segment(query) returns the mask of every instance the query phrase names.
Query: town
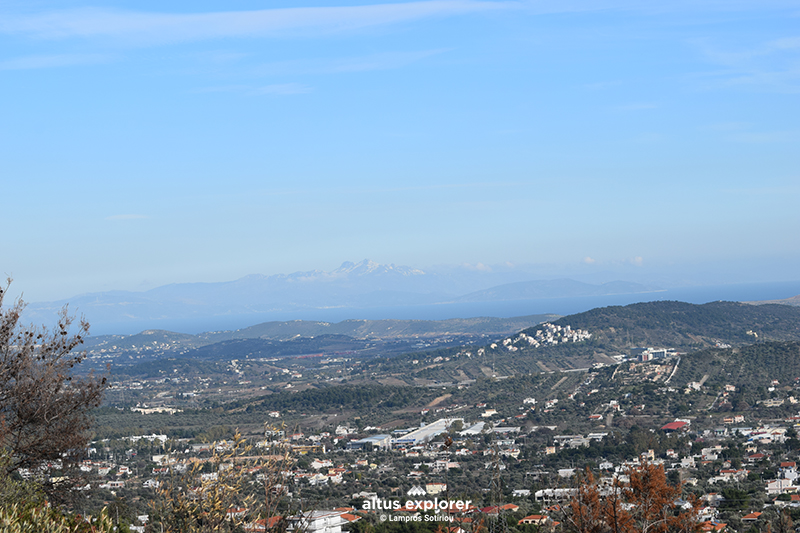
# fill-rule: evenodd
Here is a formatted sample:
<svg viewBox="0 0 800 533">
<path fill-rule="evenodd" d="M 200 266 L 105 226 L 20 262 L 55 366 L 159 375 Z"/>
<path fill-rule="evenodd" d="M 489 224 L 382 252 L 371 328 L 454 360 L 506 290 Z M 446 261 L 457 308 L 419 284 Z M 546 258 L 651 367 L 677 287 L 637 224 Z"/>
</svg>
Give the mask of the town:
<svg viewBox="0 0 800 533">
<path fill-rule="evenodd" d="M 725 381 L 729 373 L 696 375 L 699 356 L 667 348 L 645 347 L 606 357 L 608 361 L 575 371 L 541 372 L 524 376 L 499 376 L 412 389 L 415 397 L 382 410 L 385 391 L 367 406 L 343 405 L 300 409 L 296 402 L 280 409 L 278 399 L 297 402 L 317 389 L 304 387 L 302 371 L 291 371 L 273 398 L 259 409 L 227 409 L 219 419 L 249 422 L 239 427 L 221 424 L 202 433 L 183 437 L 168 425 L 196 412 L 191 404 L 215 385 L 209 378 L 160 377 L 116 383 L 111 390 L 153 394 L 144 402 L 125 408 L 107 408 L 97 419 L 134 420 L 155 432 L 107 437 L 90 443 L 89 456 L 79 467 L 86 481 L 81 488 L 88 503 L 123 506 L 133 530 L 144 531 L 153 511 L 150 502 L 177 478 L 198 493 L 224 476 L 238 476 L 241 492 L 226 513 L 246 531 L 264 531 L 273 527 L 302 528 L 321 533 L 335 533 L 397 521 L 394 515 L 413 516 L 444 512 L 452 526 L 468 531 L 482 520 L 501 520 L 511 526 L 558 527 L 588 468 L 605 487 L 644 464 L 663 466 L 668 480 L 699 501 L 697 518 L 707 531 L 744 531 L 774 518 L 782 510 L 800 510 L 797 463 L 800 446 L 796 430 L 800 417 L 796 407 L 800 376 L 775 376 L 756 384 Z M 495 343 L 510 353 L 517 343 L 582 342 L 591 333 L 566 327 L 562 337 L 521 335 Z M 270 517 L 263 519 L 263 505 L 245 505 L 247 498 L 264 491 L 265 482 L 276 500 Z M 346 357 L 334 361 L 355 375 L 360 363 Z M 756 390 L 760 395 L 743 410 L 743 389 Z M 461 503 L 443 510 L 419 502 L 433 500 Z M 180 390 L 192 386 L 192 393 L 163 394 L 170 383 Z M 228 370 L 235 375 L 244 373 L 242 362 L 230 361 Z M 346 383 L 329 390 L 342 393 L 350 388 Z M 714 353 L 727 354 L 731 347 L 720 346 Z M 469 351 L 459 350 L 455 357 L 472 357 Z M 248 446 L 246 454 L 237 455 L 237 446 Z M 43 473 L 24 471 L 22 475 L 34 477 Z M 542 331 L 559 332 L 545 324 Z M 235 435 L 245 427 L 247 436 Z M 332 358 L 319 364 L 335 364 Z"/>
</svg>

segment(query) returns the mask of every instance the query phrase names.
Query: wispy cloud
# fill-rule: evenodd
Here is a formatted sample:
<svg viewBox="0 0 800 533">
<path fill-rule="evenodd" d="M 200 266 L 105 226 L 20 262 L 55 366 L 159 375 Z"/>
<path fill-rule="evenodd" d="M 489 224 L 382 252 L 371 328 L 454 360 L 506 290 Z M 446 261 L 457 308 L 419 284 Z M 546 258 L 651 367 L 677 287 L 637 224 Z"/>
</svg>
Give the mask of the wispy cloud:
<svg viewBox="0 0 800 533">
<path fill-rule="evenodd" d="M 639 0 L 420 0 L 416 1 L 353 6 L 302 7 L 199 13 L 169 13 L 100 8 L 81 8 L 50 11 L 36 14 L 4 13 L 0 14 L 0 33 L 25 35 L 43 39 L 86 38 L 108 38 L 141 45 L 149 45 L 220 38 L 331 34 L 432 18 L 502 10 L 524 10 L 531 14 L 543 14 L 615 10 L 638 11 L 653 15 L 669 12 L 736 11 L 771 8 L 782 9 L 796 7 L 796 0 L 679 0 L 663 3 L 644 3 Z M 795 46 L 789 42 L 776 42 L 775 46 Z"/>
<path fill-rule="evenodd" d="M 471 271 L 488 272 L 492 272 L 493 269 L 489 266 L 479 262 L 475 264 L 466 263 L 462 263 L 462 267 L 466 269 Z"/>
<path fill-rule="evenodd" d="M 794 93 L 800 92 L 800 37 L 792 36 L 758 43 L 745 48 L 732 49 L 706 43 L 696 43 L 707 60 L 720 66 L 719 70 L 699 74 L 695 77 L 704 86 L 716 88 L 721 86 L 750 88 L 777 92 Z"/>
<path fill-rule="evenodd" d="M 23 70 L 62 67 L 94 64 L 106 62 L 110 60 L 110 56 L 103 54 L 56 54 L 52 55 L 34 55 L 8 59 L 0 61 L 0 70 Z"/>
<path fill-rule="evenodd" d="M 499 10 L 521 8 L 525 3 L 516 1 L 444 0 L 423 1 L 356 6 L 324 7 L 306 7 L 224 12 L 175 14 L 88 8 L 57 11 L 32 15 L 6 15 L 0 18 L 0 33 L 21 34 L 44 39 L 84 38 L 111 38 L 137 44 L 148 45 L 219 38 L 242 37 L 259 37 L 338 33 L 429 18 Z"/>
</svg>

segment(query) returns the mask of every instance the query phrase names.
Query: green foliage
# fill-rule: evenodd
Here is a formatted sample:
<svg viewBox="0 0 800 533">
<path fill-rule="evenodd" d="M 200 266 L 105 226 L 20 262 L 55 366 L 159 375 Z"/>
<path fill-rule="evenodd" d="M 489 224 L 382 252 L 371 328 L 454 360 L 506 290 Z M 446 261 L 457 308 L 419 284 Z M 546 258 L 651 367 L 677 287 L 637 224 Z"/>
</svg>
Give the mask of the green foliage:
<svg viewBox="0 0 800 533">
<path fill-rule="evenodd" d="M 12 504 L 17 504 L 22 503 L 26 505 L 43 505 L 45 496 L 40 486 L 34 482 L 23 480 L 16 472 L 8 473 L 8 466 L 11 461 L 6 452 L 0 452 L 0 508 L 4 508 Z"/>
<path fill-rule="evenodd" d="M 672 382 L 679 384 L 684 384 L 690 381 L 699 379 L 704 375 L 709 375 L 705 385 L 710 389 L 720 388 L 726 384 L 734 384 L 737 388 L 736 392 L 731 394 L 729 401 L 737 411 L 755 406 L 759 400 L 768 398 L 766 388 L 776 377 L 785 385 L 790 384 L 789 380 L 800 376 L 800 342 L 764 342 L 739 348 L 717 349 L 709 349 L 684 356 Z"/>
<path fill-rule="evenodd" d="M 746 332 L 752 331 L 758 334 L 758 340 L 800 340 L 800 308 L 781 305 L 763 305 L 757 306 L 733 302 L 714 302 L 698 305 L 674 301 L 661 301 L 600 308 L 562 318 L 554 324 L 590 330 L 600 346 L 622 348 L 631 342 L 635 345 L 662 346 L 693 348 L 712 345 L 717 341 L 740 344 L 753 342 L 757 339 Z M 524 331 L 531 333 L 536 327 Z"/>
<path fill-rule="evenodd" d="M 198 359 L 226 359 L 246 357 L 278 357 L 340 351 L 362 350 L 369 345 L 368 341 L 356 339 L 343 335 L 321 335 L 313 337 L 305 337 L 284 341 L 257 338 L 228 340 L 197 348 L 188 352 L 185 356 Z"/>
<path fill-rule="evenodd" d="M 720 509 L 741 511 L 749 508 L 750 500 L 750 496 L 747 491 L 733 487 L 727 487 L 722 490 L 722 495 L 724 498 L 720 505 Z"/>
<path fill-rule="evenodd" d="M 14 503 L 0 507 L 0 531 L 8 533 L 110 533 L 123 530 L 118 530 L 105 509 L 95 519 L 87 519 L 74 514 L 64 513 L 56 509 L 45 506 L 29 506 Z"/>
<path fill-rule="evenodd" d="M 358 386 L 342 385 L 308 390 L 298 393 L 291 393 L 285 392 L 267 396 L 253 404 L 254 412 L 291 409 L 298 410 L 317 410 L 324 406 L 336 409 L 356 409 L 367 408 L 394 409 L 405 407 L 419 396 L 419 389 L 411 387 L 379 386 Z M 233 402 L 232 406 L 238 405 Z"/>
</svg>

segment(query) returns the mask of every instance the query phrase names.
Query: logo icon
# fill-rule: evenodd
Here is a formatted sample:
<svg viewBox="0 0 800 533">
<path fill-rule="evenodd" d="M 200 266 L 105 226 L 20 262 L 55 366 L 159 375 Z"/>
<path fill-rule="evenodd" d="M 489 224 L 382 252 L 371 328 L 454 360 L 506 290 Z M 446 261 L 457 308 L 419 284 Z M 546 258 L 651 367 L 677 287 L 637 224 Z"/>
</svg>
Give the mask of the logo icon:
<svg viewBox="0 0 800 533">
<path fill-rule="evenodd" d="M 408 496 L 414 497 L 425 496 L 427 493 L 425 489 L 420 486 L 413 486 L 407 493 Z"/>
</svg>

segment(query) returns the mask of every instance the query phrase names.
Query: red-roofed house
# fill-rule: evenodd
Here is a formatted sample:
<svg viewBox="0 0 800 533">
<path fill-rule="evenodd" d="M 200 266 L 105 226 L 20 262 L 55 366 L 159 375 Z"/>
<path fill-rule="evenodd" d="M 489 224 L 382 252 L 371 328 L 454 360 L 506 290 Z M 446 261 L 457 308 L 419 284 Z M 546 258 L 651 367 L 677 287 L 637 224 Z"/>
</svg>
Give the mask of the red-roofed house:
<svg viewBox="0 0 800 533">
<path fill-rule="evenodd" d="M 275 527 L 283 520 L 283 516 L 276 516 L 268 519 L 260 519 L 245 525 L 244 530 L 248 533 L 257 533 L 264 532 L 271 529 Z"/>
<path fill-rule="evenodd" d="M 722 531 L 726 529 L 727 524 L 713 521 L 704 522 L 699 525 L 700 532 L 708 533 L 717 533 Z"/>
<path fill-rule="evenodd" d="M 351 523 L 355 522 L 361 519 L 361 517 L 360 516 L 349 513 L 344 513 L 340 516 L 345 520 L 346 520 Z"/>
<path fill-rule="evenodd" d="M 527 524 L 542 525 L 547 523 L 551 519 L 546 515 L 540 515 L 536 514 L 534 515 L 530 515 L 525 517 L 518 521 L 518 525 Z"/>
<path fill-rule="evenodd" d="M 689 427 L 688 426 L 687 422 L 675 421 L 665 425 L 661 428 L 663 431 L 670 432 L 684 430 Z"/>
</svg>

